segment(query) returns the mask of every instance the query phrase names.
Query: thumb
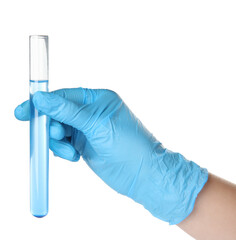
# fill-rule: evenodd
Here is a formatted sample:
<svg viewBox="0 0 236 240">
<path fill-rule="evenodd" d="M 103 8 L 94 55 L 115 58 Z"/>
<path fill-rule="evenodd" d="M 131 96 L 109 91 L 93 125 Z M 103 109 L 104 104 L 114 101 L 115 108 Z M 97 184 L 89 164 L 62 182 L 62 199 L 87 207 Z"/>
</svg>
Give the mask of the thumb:
<svg viewBox="0 0 236 240">
<path fill-rule="evenodd" d="M 85 104 L 77 104 L 62 97 L 52 92 L 41 92 L 39 91 L 35 93 L 33 97 L 33 101 L 35 108 L 55 120 L 71 126 L 75 128 L 84 132 L 85 132 L 89 129 L 86 129 L 88 126 L 87 122 L 89 121 L 90 117 L 93 113 L 91 112 L 89 113 L 87 108 Z"/>
</svg>

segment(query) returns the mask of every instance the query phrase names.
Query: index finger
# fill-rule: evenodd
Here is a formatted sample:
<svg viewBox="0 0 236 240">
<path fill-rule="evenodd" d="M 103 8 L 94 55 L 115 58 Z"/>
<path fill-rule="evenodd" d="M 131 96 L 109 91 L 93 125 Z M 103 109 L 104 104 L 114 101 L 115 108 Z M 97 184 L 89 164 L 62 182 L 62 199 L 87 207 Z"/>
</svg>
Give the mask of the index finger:
<svg viewBox="0 0 236 240">
<path fill-rule="evenodd" d="M 81 88 L 64 88 L 66 89 L 61 89 L 53 91 L 52 92 L 66 99 L 75 103 L 82 104 L 84 103 L 85 93 L 85 89 Z M 30 102 L 28 99 L 21 104 L 16 107 L 14 111 L 14 114 L 17 119 L 21 121 L 29 121 L 30 119 Z"/>
</svg>

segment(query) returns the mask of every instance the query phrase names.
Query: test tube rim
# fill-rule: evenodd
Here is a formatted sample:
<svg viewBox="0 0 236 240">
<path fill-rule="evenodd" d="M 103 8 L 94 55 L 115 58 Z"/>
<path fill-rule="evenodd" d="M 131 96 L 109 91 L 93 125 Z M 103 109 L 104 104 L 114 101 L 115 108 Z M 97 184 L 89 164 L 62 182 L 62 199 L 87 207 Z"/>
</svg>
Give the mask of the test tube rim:
<svg viewBox="0 0 236 240">
<path fill-rule="evenodd" d="M 42 39 L 48 38 L 48 35 L 31 35 L 28 37 L 33 38 L 44 38 Z"/>
</svg>

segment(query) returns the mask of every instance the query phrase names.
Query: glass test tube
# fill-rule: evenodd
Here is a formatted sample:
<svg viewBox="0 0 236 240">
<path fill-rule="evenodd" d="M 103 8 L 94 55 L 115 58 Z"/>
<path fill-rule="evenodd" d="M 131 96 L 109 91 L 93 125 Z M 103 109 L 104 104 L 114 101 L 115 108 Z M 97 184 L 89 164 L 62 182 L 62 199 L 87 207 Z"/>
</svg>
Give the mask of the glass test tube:
<svg viewBox="0 0 236 240">
<path fill-rule="evenodd" d="M 48 91 L 48 36 L 40 35 L 31 35 L 29 38 L 29 76 L 30 84 L 29 82 L 30 100 L 30 209 L 32 214 L 36 217 L 44 217 L 48 212 L 48 185 L 49 151 L 49 118 L 36 110 L 32 101 L 33 94 L 38 91 Z"/>
</svg>

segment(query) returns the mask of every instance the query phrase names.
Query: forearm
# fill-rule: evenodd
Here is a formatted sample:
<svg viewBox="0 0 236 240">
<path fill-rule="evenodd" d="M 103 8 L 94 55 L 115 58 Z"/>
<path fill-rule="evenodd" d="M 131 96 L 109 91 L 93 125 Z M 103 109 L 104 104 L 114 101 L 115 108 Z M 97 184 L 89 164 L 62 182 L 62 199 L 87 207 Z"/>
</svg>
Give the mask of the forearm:
<svg viewBox="0 0 236 240">
<path fill-rule="evenodd" d="M 178 225 L 180 228 L 193 237 L 197 239 L 212 240 L 210 239 L 219 240 L 236 240 L 236 185 L 226 181 L 211 174 L 209 174 L 209 178 L 207 182 L 202 190 L 199 194 L 196 200 L 194 209 L 190 215 L 183 221 Z"/>
</svg>

